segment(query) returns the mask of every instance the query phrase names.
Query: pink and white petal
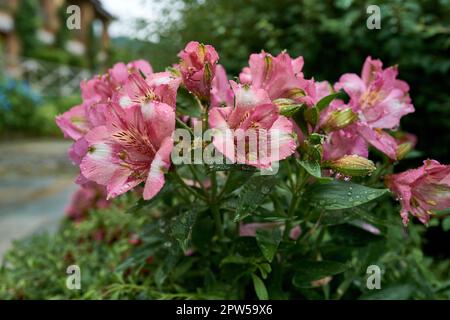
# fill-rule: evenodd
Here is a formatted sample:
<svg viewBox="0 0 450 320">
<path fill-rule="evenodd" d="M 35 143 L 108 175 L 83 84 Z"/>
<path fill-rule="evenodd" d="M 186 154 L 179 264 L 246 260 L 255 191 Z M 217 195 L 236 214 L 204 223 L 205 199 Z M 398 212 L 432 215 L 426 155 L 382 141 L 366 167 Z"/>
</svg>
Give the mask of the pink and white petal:
<svg viewBox="0 0 450 320">
<path fill-rule="evenodd" d="M 153 102 L 148 105 L 141 105 L 142 115 L 144 116 L 145 122 L 147 126 L 150 130 L 149 136 L 152 142 L 158 146 L 162 143 L 165 138 L 171 137 L 175 128 L 175 114 L 174 110 L 171 106 L 164 103 L 157 102 Z"/>
<path fill-rule="evenodd" d="M 107 185 L 119 166 L 113 163 L 113 159 L 115 152 L 113 144 L 108 139 L 109 133 L 104 125 L 93 129 L 84 137 L 89 144 L 89 148 L 88 152 L 81 162 L 80 167 L 81 173 L 88 179 L 103 185 Z"/>
<path fill-rule="evenodd" d="M 73 164 L 79 166 L 82 160 L 82 159 L 86 154 L 88 150 L 89 145 L 85 138 L 79 138 L 69 149 L 69 150 L 68 154 Z"/>
<path fill-rule="evenodd" d="M 382 71 L 382 62 L 378 59 L 374 59 L 374 60 L 369 56 L 368 56 L 365 61 L 362 69 L 361 76 L 361 77 L 363 81 L 366 85 L 367 86 L 374 80 L 375 76 L 375 74 Z"/>
<path fill-rule="evenodd" d="M 374 128 L 379 128 L 390 129 L 395 128 L 399 126 L 401 117 L 407 114 L 411 113 L 415 111 L 413 105 L 409 103 L 404 101 L 404 92 L 398 89 L 393 89 L 385 99 L 380 103 L 373 108 L 376 108 L 382 110 L 382 115 L 377 121 L 370 122 L 370 126 Z"/>
<path fill-rule="evenodd" d="M 73 107 L 66 112 L 56 117 L 56 123 L 63 133 L 66 138 L 70 138 L 74 140 L 77 140 L 83 136 L 87 132 L 90 127 L 90 123 L 86 116 L 85 106 L 82 104 Z"/>
<path fill-rule="evenodd" d="M 380 151 L 387 155 L 390 159 L 397 160 L 397 142 L 392 136 L 385 132 L 381 130 L 375 130 L 364 125 L 358 125 L 358 129 L 360 133 L 364 138 L 370 144 Z"/>
<path fill-rule="evenodd" d="M 171 164 L 170 159 L 171 152 L 173 148 L 173 140 L 171 137 L 167 137 L 162 143 L 160 148 L 157 152 L 151 164 L 147 179 L 145 185 L 143 194 L 143 198 L 146 200 L 153 198 L 161 189 L 164 185 L 165 181 L 164 176 L 164 172 L 168 170 Z"/>
<path fill-rule="evenodd" d="M 364 83 L 360 77 L 358 75 L 350 73 L 348 73 L 341 76 L 338 83 L 335 84 L 335 90 L 339 90 L 342 89 L 354 100 L 359 100 L 362 94 L 366 89 L 366 87 Z"/>
<path fill-rule="evenodd" d="M 131 62 L 128 64 L 128 68 L 135 69 L 141 71 L 144 75 L 148 76 L 152 74 L 153 72 L 152 66 L 146 60 L 140 59 L 141 60 L 136 60 Z"/>
<path fill-rule="evenodd" d="M 121 169 L 116 170 L 114 174 L 110 180 L 107 186 L 107 199 L 114 198 L 130 190 L 136 186 L 140 183 L 144 181 L 144 179 L 138 179 L 130 180 L 130 170 L 123 168 L 119 168 Z"/>
<path fill-rule="evenodd" d="M 234 108 L 230 107 L 225 107 L 223 108 L 212 108 L 209 112 L 208 123 L 209 121 L 209 126 L 216 129 L 223 130 L 229 129 L 229 126 L 227 120 L 231 114 Z"/>
<path fill-rule="evenodd" d="M 278 161 L 284 159 L 293 154 L 296 150 L 297 146 L 295 140 L 293 136 L 293 127 L 292 122 L 288 119 L 282 116 L 280 116 L 273 124 L 270 130 L 270 137 L 271 135 L 270 143 L 271 147 L 270 149 L 271 154 L 270 155 L 271 161 Z M 277 142 L 275 144 L 273 143 L 276 138 Z"/>
</svg>

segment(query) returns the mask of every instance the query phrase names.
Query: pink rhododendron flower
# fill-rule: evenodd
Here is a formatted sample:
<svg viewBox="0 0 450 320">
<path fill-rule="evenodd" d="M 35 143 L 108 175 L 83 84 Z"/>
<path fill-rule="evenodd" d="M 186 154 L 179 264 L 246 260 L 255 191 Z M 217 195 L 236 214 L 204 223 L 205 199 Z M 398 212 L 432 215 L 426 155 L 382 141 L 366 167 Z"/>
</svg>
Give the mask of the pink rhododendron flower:
<svg viewBox="0 0 450 320">
<path fill-rule="evenodd" d="M 272 162 L 282 160 L 295 152 L 296 145 L 292 135 L 293 125 L 287 118 L 279 115 L 278 107 L 271 103 L 266 91 L 262 89 L 257 89 L 247 85 L 238 85 L 234 81 L 230 81 L 235 95 L 235 107 L 212 108 L 209 113 L 209 124 L 211 128 L 216 129 L 213 142 L 214 146 L 232 162 L 244 163 L 261 168 L 265 168 L 270 166 Z M 256 150 L 249 150 L 248 145 L 248 139 L 255 139 L 257 146 L 255 144 Z M 246 145 L 243 150 L 238 149 L 241 145 Z M 261 147 L 266 149 L 265 152 L 261 152 Z"/>
<path fill-rule="evenodd" d="M 380 130 L 383 129 L 393 129 L 399 126 L 401 117 L 409 113 L 414 112 L 414 108 L 412 104 L 408 93 L 409 87 L 405 82 L 397 79 L 398 72 L 397 67 L 382 68 L 382 62 L 379 60 L 373 60 L 369 56 L 365 62 L 362 71 L 361 77 L 355 74 L 346 74 L 342 75 L 339 81 L 335 86 L 335 90 L 344 89 L 350 97 L 349 105 L 359 114 L 360 120 L 360 131 L 364 138 L 372 145 L 393 159 L 396 159 L 396 144 L 394 139 Z"/>
<path fill-rule="evenodd" d="M 210 100 L 211 83 L 215 76 L 216 66 L 219 59 L 219 56 L 213 46 L 209 45 L 204 45 L 194 41 L 188 43 L 184 49 L 178 54 L 181 60 L 178 66 L 185 86 L 188 90 L 196 95 L 200 100 Z"/>
<path fill-rule="evenodd" d="M 81 173 L 87 178 L 107 187 L 108 198 L 115 197 L 131 189 L 144 181 L 143 199 L 149 199 L 158 193 L 164 184 L 164 172 L 170 167 L 170 155 L 173 145 L 172 134 L 175 127 L 175 114 L 172 106 L 156 101 L 152 101 L 143 106 L 134 105 L 125 109 L 112 103 L 110 111 L 107 115 L 107 125 L 95 127 L 84 137 L 89 145 L 88 152 L 81 162 Z"/>
<path fill-rule="evenodd" d="M 316 91 L 314 81 L 304 79 L 301 70 L 303 66 L 303 56 L 293 59 L 285 52 L 280 53 L 278 56 L 274 57 L 270 54 L 263 52 L 259 54 L 251 54 L 249 61 L 249 67 L 244 68 L 240 75 L 240 79 L 243 84 L 250 84 L 254 87 L 264 89 L 268 92 L 270 99 L 285 98 L 291 98 L 296 100 L 297 102 L 311 105 L 316 101 L 315 93 Z"/>
<path fill-rule="evenodd" d="M 407 225 L 409 219 L 408 214 L 410 213 L 419 219 L 422 223 L 426 224 L 430 220 L 430 215 L 435 210 L 442 210 L 450 207 L 450 165 L 442 165 L 438 162 L 434 160 L 425 160 L 423 165 L 417 169 L 413 169 L 397 174 L 388 175 L 385 180 L 388 187 L 398 198 L 402 206 L 401 215 L 403 219 L 403 223 Z"/>
<path fill-rule="evenodd" d="M 106 190 L 104 187 L 97 184 L 93 182 L 90 182 L 80 187 L 73 195 L 71 201 L 69 205 L 65 210 L 66 214 L 69 218 L 74 220 L 79 221 L 86 217 L 87 214 L 90 209 L 96 209 L 105 208 L 109 206 L 110 202 L 106 200 Z"/>
<path fill-rule="evenodd" d="M 211 107 L 233 106 L 234 95 L 229 82 L 227 76 L 225 69 L 221 65 L 217 65 L 216 69 L 216 73 L 214 78 L 212 82 L 211 95 Z"/>
</svg>

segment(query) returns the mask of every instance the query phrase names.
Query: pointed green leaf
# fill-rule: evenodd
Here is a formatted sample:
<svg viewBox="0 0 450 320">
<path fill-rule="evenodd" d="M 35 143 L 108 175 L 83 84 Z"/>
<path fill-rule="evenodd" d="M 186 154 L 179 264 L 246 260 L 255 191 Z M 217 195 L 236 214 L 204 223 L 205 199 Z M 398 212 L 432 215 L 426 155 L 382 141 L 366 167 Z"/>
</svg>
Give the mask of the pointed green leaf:
<svg viewBox="0 0 450 320">
<path fill-rule="evenodd" d="M 305 197 L 311 205 L 320 208 L 330 210 L 334 210 L 352 208 L 371 201 L 382 196 L 388 192 L 388 189 L 376 189 L 357 184 L 351 182 L 339 181 L 336 180 L 328 183 L 312 185 L 305 194 Z"/>
<path fill-rule="evenodd" d="M 252 177 L 243 187 L 239 195 L 238 202 L 236 211 L 236 215 L 234 219 L 235 222 L 240 221 L 254 212 L 258 206 L 262 204 L 268 194 L 271 193 L 277 181 L 276 176 L 272 175 L 260 175 Z"/>
<path fill-rule="evenodd" d="M 297 262 L 294 266 L 296 272 L 293 279 L 293 284 L 298 287 L 308 287 L 312 281 L 323 279 L 323 278 L 341 273 L 348 269 L 347 265 L 339 262 L 331 261 L 323 261 L 304 260 Z"/>
<path fill-rule="evenodd" d="M 253 274 L 252 275 L 252 279 L 256 294 L 258 296 L 259 300 L 268 300 L 268 293 L 266 287 L 264 283 L 257 275 Z"/>
<path fill-rule="evenodd" d="M 321 111 L 328 107 L 331 102 L 335 99 L 340 99 L 344 100 L 347 99 L 348 96 L 344 91 L 340 91 L 327 96 L 326 96 L 319 101 L 316 105 L 316 106 L 320 112 Z"/>
<path fill-rule="evenodd" d="M 265 230 L 261 229 L 256 231 L 256 238 L 260 249 L 265 258 L 270 262 L 272 261 L 275 255 L 281 240 L 281 232 L 279 228 L 275 228 L 272 230 Z"/>
</svg>

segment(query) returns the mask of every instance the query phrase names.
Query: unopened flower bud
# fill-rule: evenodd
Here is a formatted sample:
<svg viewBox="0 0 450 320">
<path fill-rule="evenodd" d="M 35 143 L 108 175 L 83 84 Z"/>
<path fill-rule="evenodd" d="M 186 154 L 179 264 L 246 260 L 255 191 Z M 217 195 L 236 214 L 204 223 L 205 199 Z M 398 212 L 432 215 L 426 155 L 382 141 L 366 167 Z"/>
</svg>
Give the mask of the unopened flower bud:
<svg viewBox="0 0 450 320">
<path fill-rule="evenodd" d="M 278 98 L 280 99 L 275 99 L 273 102 L 279 109 L 280 114 L 287 117 L 290 117 L 301 108 L 301 104 L 296 103 L 294 100 L 286 98 Z"/>
<path fill-rule="evenodd" d="M 298 88 L 294 88 L 286 92 L 286 96 L 291 99 L 295 99 L 293 100 L 299 99 L 305 96 L 306 96 L 306 92 L 302 89 Z"/>
<path fill-rule="evenodd" d="M 346 127 L 354 122 L 358 119 L 358 115 L 350 108 L 345 109 L 332 111 L 328 116 L 322 125 L 323 129 L 328 132 L 337 130 L 342 129 Z"/>
<path fill-rule="evenodd" d="M 347 155 L 339 159 L 327 161 L 323 164 L 323 167 L 333 170 L 348 176 L 364 176 L 372 174 L 376 169 L 374 163 L 370 160 L 366 158 L 356 155 Z"/>
<path fill-rule="evenodd" d="M 399 145 L 398 146 L 396 152 L 397 156 L 397 160 L 400 160 L 404 158 L 413 148 L 413 147 L 412 143 L 408 142 L 406 142 Z"/>
</svg>

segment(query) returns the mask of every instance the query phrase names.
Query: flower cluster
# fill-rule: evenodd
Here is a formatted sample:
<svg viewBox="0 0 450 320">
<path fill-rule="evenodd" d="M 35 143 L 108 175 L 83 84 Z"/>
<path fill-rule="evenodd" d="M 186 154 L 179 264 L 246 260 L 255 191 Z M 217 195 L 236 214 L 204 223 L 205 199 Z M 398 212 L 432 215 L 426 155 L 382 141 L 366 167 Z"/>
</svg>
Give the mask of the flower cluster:
<svg viewBox="0 0 450 320">
<path fill-rule="evenodd" d="M 409 87 L 404 81 L 397 79 L 397 67 L 383 68 L 381 61 L 368 57 L 363 66 L 361 75 L 346 73 L 333 85 L 325 81 L 320 82 L 305 77 L 302 70 L 304 63 L 303 57 L 291 58 L 286 51 L 274 56 L 265 52 L 250 55 L 248 67 L 244 67 L 236 81 L 228 80 L 224 67 L 218 64 L 219 56 L 213 46 L 190 42 L 179 54 L 180 62 L 168 71 L 155 73 L 149 63 L 143 60 L 117 64 L 105 74 L 81 83 L 82 103 L 56 118 L 57 123 L 66 136 L 75 142 L 68 153 L 74 164 L 81 168 L 77 182 L 83 185 L 95 183 L 105 187 L 108 198 L 113 198 L 143 184 L 143 199 L 152 199 L 165 184 L 165 174 L 171 168 L 171 155 L 174 145 L 173 135 L 177 121 L 187 126 L 193 122 L 200 122 L 214 130 L 213 145 L 229 162 L 243 164 L 262 169 L 270 167 L 274 163 L 292 156 L 317 162 L 324 169 L 346 176 L 364 176 L 372 174 L 377 167 L 368 159 L 370 146 L 383 153 L 387 162 L 399 161 L 414 147 L 415 137 L 397 131 L 402 116 L 415 111 L 408 93 Z M 386 177 L 387 186 L 397 195 L 402 205 L 402 217 L 406 225 L 409 212 L 426 224 L 431 210 L 438 210 L 450 205 L 450 167 L 428 160 L 422 168 Z M 202 110 L 202 119 L 189 118 L 177 111 L 177 91 L 183 87 L 196 99 Z M 253 133 L 258 149 L 245 147 Z M 245 146 L 237 153 L 235 146 Z"/>
</svg>

